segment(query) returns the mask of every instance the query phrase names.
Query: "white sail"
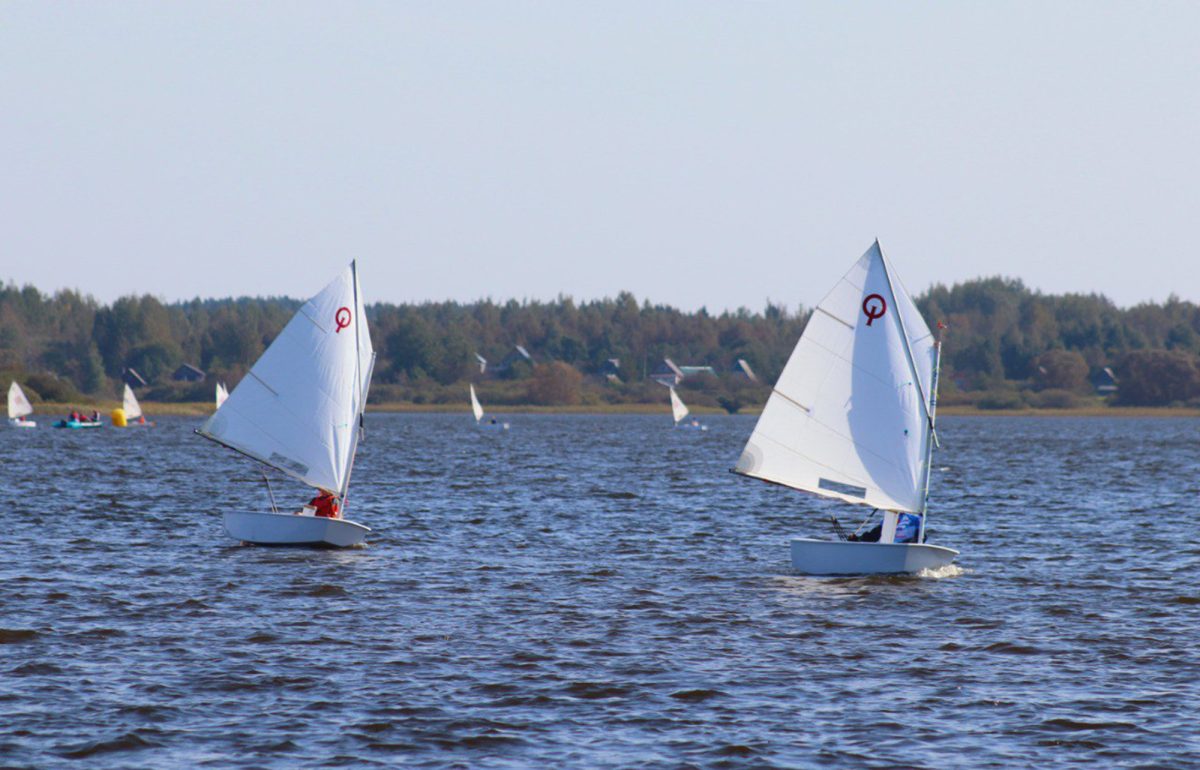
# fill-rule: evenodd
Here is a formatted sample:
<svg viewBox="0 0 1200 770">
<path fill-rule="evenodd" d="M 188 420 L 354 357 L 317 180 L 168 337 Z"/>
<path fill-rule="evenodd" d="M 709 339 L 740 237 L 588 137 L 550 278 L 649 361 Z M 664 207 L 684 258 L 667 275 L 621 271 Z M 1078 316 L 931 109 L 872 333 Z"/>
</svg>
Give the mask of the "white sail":
<svg viewBox="0 0 1200 770">
<path fill-rule="evenodd" d="M 13 381 L 8 392 L 7 406 L 8 414 L 9 419 L 24 417 L 33 413 L 33 408 L 17 382 Z"/>
<path fill-rule="evenodd" d="M 130 386 L 127 383 L 124 387 L 123 402 L 123 410 L 127 420 L 135 420 L 142 416 L 142 411 L 138 402 Z"/>
<path fill-rule="evenodd" d="M 930 401 L 936 350 L 933 336 L 876 242 L 818 305 L 786 365 L 735 468 L 739 473 L 821 495 L 886 510 L 923 512 L 928 451 L 932 435 Z"/>
<path fill-rule="evenodd" d="M 332 283 L 303 305 L 215 413 L 199 428 L 198 433 L 272 466 L 308 484 L 345 497 L 372 370 L 374 355 L 355 266 L 352 262 Z"/>
<path fill-rule="evenodd" d="M 688 408 L 677 394 L 676 390 L 673 387 L 669 389 L 673 417 L 676 425 L 689 414 Z"/>
<path fill-rule="evenodd" d="M 216 388 L 215 395 L 215 403 L 218 410 L 228 397 L 229 394 L 224 385 L 218 382 L 215 387 Z"/>
<path fill-rule="evenodd" d="M 477 398 L 473 384 L 469 385 L 471 408 L 477 423 L 483 419 L 484 411 L 480 403 Z"/>
</svg>

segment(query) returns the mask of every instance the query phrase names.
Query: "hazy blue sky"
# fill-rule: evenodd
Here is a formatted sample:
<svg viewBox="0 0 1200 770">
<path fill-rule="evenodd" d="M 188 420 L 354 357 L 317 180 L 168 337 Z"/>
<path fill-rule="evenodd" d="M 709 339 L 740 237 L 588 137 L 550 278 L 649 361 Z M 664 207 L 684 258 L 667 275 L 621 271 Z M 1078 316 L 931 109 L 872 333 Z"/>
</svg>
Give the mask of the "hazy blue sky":
<svg viewBox="0 0 1200 770">
<path fill-rule="evenodd" d="M 1200 275 L 1193 238 L 1200 207 L 1200 3 L 947 3 L 643 2 L 622 3 L 281 2 L 3 3 L 0 14 L 0 280 L 85 289 L 105 301 L 133 291 L 174 298 L 239 294 L 312 294 L 352 257 L 358 257 L 369 300 L 601 297 L 623 290 L 686 308 L 814 304 L 878 235 L 911 291 L 986 274 L 1013 275 L 1044 291 L 1098 291 L 1126 305 L 1175 293 L 1200 301 Z"/>
</svg>

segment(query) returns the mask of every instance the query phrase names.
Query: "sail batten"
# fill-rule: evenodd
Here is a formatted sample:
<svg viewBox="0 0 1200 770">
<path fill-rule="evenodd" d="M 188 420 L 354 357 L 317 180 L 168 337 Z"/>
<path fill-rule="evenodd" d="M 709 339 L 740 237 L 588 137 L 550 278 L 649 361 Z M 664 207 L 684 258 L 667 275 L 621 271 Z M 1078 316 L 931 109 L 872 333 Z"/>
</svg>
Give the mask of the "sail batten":
<svg viewBox="0 0 1200 770">
<path fill-rule="evenodd" d="M 923 510 L 931 416 L 928 398 L 933 366 L 933 336 L 901 284 L 891 278 L 889 265 L 877 241 L 832 289 L 815 310 L 790 357 L 737 464 L 735 472 L 821 496 L 886 510 L 916 512 Z"/>
<path fill-rule="evenodd" d="M 369 363 L 374 358 L 355 267 L 351 265 L 326 287 L 301 307 L 237 386 L 197 432 L 211 439 L 312 486 L 345 496 L 356 445 L 359 422 L 369 386 Z"/>
</svg>

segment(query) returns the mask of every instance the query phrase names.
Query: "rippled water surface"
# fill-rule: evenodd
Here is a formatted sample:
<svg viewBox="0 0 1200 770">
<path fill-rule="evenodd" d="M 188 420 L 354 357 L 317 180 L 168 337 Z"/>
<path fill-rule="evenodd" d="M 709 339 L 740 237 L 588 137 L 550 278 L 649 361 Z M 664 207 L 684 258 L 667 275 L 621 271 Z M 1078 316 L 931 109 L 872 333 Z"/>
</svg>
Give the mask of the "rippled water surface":
<svg viewBox="0 0 1200 770">
<path fill-rule="evenodd" d="M 728 474 L 754 419 L 711 417 L 709 432 L 671 430 L 668 416 L 514 416 L 509 433 L 481 432 L 463 415 L 371 415 L 351 490 L 351 517 L 375 529 L 365 549 L 326 551 L 242 547 L 224 536 L 217 510 L 265 506 L 266 494 L 250 463 L 191 434 L 194 420 L 165 418 L 154 429 L 0 432 L 0 485 L 7 508 L 0 559 L 0 767 L 929 767 L 1200 767 L 1200 530 L 1195 521 L 1200 485 L 1200 423 L 1194 420 L 945 418 L 934 480 L 930 541 L 961 549 L 960 568 L 940 577 L 806 578 L 788 574 L 788 536 L 828 532 L 823 515 L 838 506 Z M 276 481 L 278 497 L 298 502 L 305 490 Z"/>
</svg>

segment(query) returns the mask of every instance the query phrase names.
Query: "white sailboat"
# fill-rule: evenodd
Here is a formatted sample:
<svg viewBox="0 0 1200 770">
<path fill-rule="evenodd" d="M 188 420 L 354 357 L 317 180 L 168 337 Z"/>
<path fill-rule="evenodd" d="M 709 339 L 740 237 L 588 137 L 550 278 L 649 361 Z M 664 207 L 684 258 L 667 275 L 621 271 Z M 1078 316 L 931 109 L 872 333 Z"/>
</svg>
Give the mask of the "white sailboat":
<svg viewBox="0 0 1200 770">
<path fill-rule="evenodd" d="M 940 346 L 899 281 L 876 241 L 816 308 L 785 367 L 734 470 L 740 474 L 872 509 L 861 531 L 878 510 L 883 512 L 876 543 L 844 538 L 832 542 L 800 537 L 790 541 L 793 568 L 808 574 L 872 574 L 913 572 L 945 566 L 954 561 L 958 551 L 925 543 L 931 456 L 937 440 L 935 430 L 936 398 Z"/>
<path fill-rule="evenodd" d="M 476 423 L 479 424 L 484 416 L 484 411 L 477 397 L 473 384 L 469 384 L 470 401 L 472 410 Z"/>
<path fill-rule="evenodd" d="M 362 428 L 363 414 L 375 358 L 355 263 L 351 265 L 300 309 L 228 397 L 197 433 L 338 499 L 344 512 L 349 481 Z M 310 505 L 295 513 L 229 511 L 224 514 L 225 529 L 232 538 L 254 544 L 351 546 L 361 542 L 370 529 L 338 516 L 319 516 Z"/>
<path fill-rule="evenodd" d="M 681 423 L 689 414 L 689 410 L 678 394 L 674 387 L 669 388 L 672 413 L 675 427 L 696 428 L 707 431 L 707 427 L 700 424 L 699 421 L 693 418 L 689 423 Z"/>
<path fill-rule="evenodd" d="M 139 403 L 133 391 L 129 385 L 125 384 L 124 386 L 122 410 L 124 414 L 124 418 L 126 425 L 139 425 L 144 426 L 153 424 L 146 421 Z"/>
<path fill-rule="evenodd" d="M 470 401 L 473 415 L 477 424 L 483 427 L 496 427 L 507 430 L 510 426 L 508 422 L 498 422 L 493 417 L 489 424 L 482 421 L 485 413 L 483 408 L 477 397 L 473 384 L 469 384 Z"/>
<path fill-rule="evenodd" d="M 689 414 L 689 410 L 677 393 L 674 387 L 669 388 L 671 405 L 674 422 L 676 426 Z"/>
<path fill-rule="evenodd" d="M 220 408 L 227 398 L 228 398 L 229 394 L 223 383 L 218 382 L 215 387 L 215 400 L 216 408 Z"/>
<path fill-rule="evenodd" d="M 37 422 L 25 418 L 35 411 L 17 382 L 13 381 L 10 386 L 8 393 L 7 404 L 9 426 L 20 428 L 36 428 Z"/>
</svg>

